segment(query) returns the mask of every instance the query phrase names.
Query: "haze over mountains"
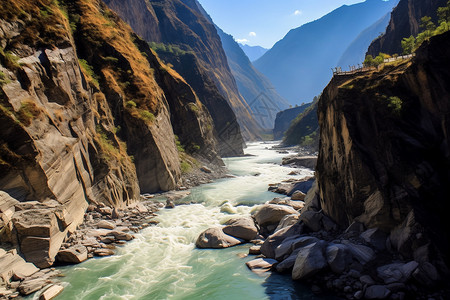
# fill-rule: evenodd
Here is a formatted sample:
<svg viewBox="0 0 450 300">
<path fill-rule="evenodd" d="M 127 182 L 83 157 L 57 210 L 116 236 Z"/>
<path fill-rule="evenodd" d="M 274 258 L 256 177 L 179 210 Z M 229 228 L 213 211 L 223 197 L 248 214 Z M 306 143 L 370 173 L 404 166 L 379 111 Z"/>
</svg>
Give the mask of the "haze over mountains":
<svg viewBox="0 0 450 300">
<path fill-rule="evenodd" d="M 368 0 L 364 2 L 349 6 L 345 5 L 317 20 L 292 30 L 270 50 L 254 63 L 255 67 L 269 78 L 281 95 L 293 104 L 310 101 L 321 92 L 332 76 L 331 69 L 337 65 L 346 51 L 362 32 L 380 21 L 385 15 L 390 13 L 398 2 L 397 0 L 386 1 L 378 0 Z M 361 56 L 360 47 L 355 47 Z M 349 53 L 350 57 L 355 53 Z"/>
<path fill-rule="evenodd" d="M 260 46 L 252 46 L 244 44 L 239 43 L 239 45 L 243 51 L 244 51 L 247 56 L 252 62 L 255 61 L 264 55 L 269 49 L 264 48 Z"/>
</svg>

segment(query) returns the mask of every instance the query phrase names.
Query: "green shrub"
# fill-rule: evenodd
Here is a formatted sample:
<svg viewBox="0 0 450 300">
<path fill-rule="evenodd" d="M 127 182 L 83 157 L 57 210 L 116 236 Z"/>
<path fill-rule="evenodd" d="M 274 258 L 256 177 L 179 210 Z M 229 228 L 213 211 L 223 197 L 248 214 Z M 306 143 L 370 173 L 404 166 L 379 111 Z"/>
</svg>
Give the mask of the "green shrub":
<svg viewBox="0 0 450 300">
<path fill-rule="evenodd" d="M 153 122 L 155 120 L 155 116 L 150 112 L 146 110 L 140 110 L 139 112 L 141 117 L 142 117 L 142 119 L 146 120 L 144 121 Z"/>
<path fill-rule="evenodd" d="M 95 73 L 92 66 L 89 65 L 87 61 L 83 59 L 79 59 L 79 63 L 82 68 L 87 74 L 91 79 L 94 84 L 98 87 L 99 87 L 99 78 Z"/>
<path fill-rule="evenodd" d="M 387 99 L 388 103 L 388 107 L 394 112 L 396 113 L 400 113 L 402 109 L 403 102 L 399 97 L 395 96 L 392 96 Z"/>
<path fill-rule="evenodd" d="M 137 105 L 134 101 L 130 100 L 126 102 L 126 107 L 129 108 L 136 108 L 137 106 Z"/>
<path fill-rule="evenodd" d="M 180 166 L 181 164 L 181 171 L 183 174 L 188 173 L 191 169 L 192 168 L 190 164 L 189 163 L 185 161 L 181 161 Z"/>
</svg>

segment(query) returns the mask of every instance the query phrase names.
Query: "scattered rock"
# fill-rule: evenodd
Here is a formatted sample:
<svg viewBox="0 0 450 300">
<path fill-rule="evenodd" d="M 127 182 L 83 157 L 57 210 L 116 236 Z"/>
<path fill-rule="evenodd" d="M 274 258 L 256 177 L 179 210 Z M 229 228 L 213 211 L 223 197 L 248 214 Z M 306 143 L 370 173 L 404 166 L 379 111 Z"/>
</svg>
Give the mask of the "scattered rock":
<svg viewBox="0 0 450 300">
<path fill-rule="evenodd" d="M 311 169 L 315 169 L 315 167 L 317 163 L 317 157 L 315 156 L 289 156 L 291 157 L 286 157 L 282 159 L 282 165 L 290 165 L 299 167 L 303 167 Z"/>
<path fill-rule="evenodd" d="M 254 272 L 265 272 L 270 271 L 275 264 L 279 262 L 278 261 L 273 259 L 265 258 L 257 258 L 259 259 L 252 260 L 246 263 L 247 267 Z"/>
<path fill-rule="evenodd" d="M 283 217 L 276 228 L 274 232 L 276 232 L 282 229 L 295 224 L 298 223 L 299 217 L 299 215 L 298 214 L 295 214 L 291 215 L 287 215 Z"/>
<path fill-rule="evenodd" d="M 167 209 L 171 209 L 175 208 L 175 204 L 174 201 L 168 198 L 166 201 L 166 203 L 165 208 Z"/>
<path fill-rule="evenodd" d="M 212 170 L 205 166 L 202 166 L 200 169 L 202 172 L 210 174 L 211 172 L 212 174 Z"/>
<path fill-rule="evenodd" d="M 377 228 L 372 228 L 374 229 L 369 229 L 365 231 L 360 235 L 362 239 L 366 241 L 369 244 L 378 250 L 383 250 L 386 248 L 386 244 L 387 234 Z"/>
<path fill-rule="evenodd" d="M 224 233 L 232 236 L 249 241 L 254 239 L 258 234 L 258 230 L 255 225 L 253 218 L 240 218 L 238 219 L 231 219 L 224 225 L 228 225 L 223 228 Z"/>
<path fill-rule="evenodd" d="M 54 298 L 60 294 L 63 291 L 64 287 L 60 285 L 51 285 L 51 286 L 44 290 L 39 297 L 39 300 L 50 300 Z"/>
<path fill-rule="evenodd" d="M 303 230 L 303 224 L 294 224 L 296 225 L 289 226 L 278 231 L 268 237 L 264 242 L 261 247 L 261 253 L 269 258 L 275 258 L 275 249 L 287 238 L 293 236 L 297 236 L 301 234 Z"/>
<path fill-rule="evenodd" d="M 292 278 L 295 280 L 299 280 L 307 278 L 313 275 L 327 267 L 327 262 L 324 254 L 327 244 L 325 241 L 319 241 L 319 242 L 312 244 L 300 249 L 295 262 L 292 273 Z"/>
<path fill-rule="evenodd" d="M 419 265 L 416 261 L 412 261 L 406 264 L 400 263 L 396 263 L 383 266 L 377 268 L 377 275 L 387 284 L 397 282 L 406 282 Z"/>
<path fill-rule="evenodd" d="M 326 256 L 328 264 L 333 272 L 340 274 L 344 272 L 349 264 L 351 263 L 352 259 L 352 255 L 347 246 L 340 244 L 330 244 L 326 250 Z"/>
<path fill-rule="evenodd" d="M 47 284 L 47 280 L 43 278 L 34 278 L 30 279 L 26 279 L 22 281 L 18 288 L 18 291 L 23 295 L 28 295 L 34 292 L 39 290 Z"/>
<path fill-rule="evenodd" d="M 291 253 L 297 249 L 310 245 L 319 241 L 317 238 L 309 236 L 301 236 L 299 237 L 295 236 L 291 236 L 293 237 L 289 237 L 284 240 L 276 247 L 275 252 L 275 259 L 280 260 L 282 260 L 287 257 L 291 255 Z"/>
<path fill-rule="evenodd" d="M 299 200 L 303 201 L 305 199 L 306 195 L 306 194 L 300 191 L 296 191 L 292 194 L 291 199 L 292 200 Z"/>
<path fill-rule="evenodd" d="M 364 285 L 374 285 L 375 283 L 375 282 L 370 275 L 364 275 L 360 277 L 360 282 Z"/>
<path fill-rule="evenodd" d="M 97 256 L 101 257 L 114 255 L 114 251 L 110 249 L 104 248 L 98 248 L 100 249 L 95 249 L 94 251 L 94 255 Z"/>
<path fill-rule="evenodd" d="M 221 228 L 211 228 L 201 233 L 196 242 L 196 247 L 199 248 L 206 249 L 204 248 L 218 249 L 231 247 L 242 243 L 242 240 L 236 238 L 229 235 L 225 234 Z"/>
<path fill-rule="evenodd" d="M 389 289 L 385 286 L 381 285 L 372 285 L 367 288 L 365 292 L 365 298 L 368 299 L 386 299 L 391 293 Z"/>
<path fill-rule="evenodd" d="M 322 228 L 322 219 L 323 215 L 321 212 L 309 211 L 305 211 L 304 213 L 303 211 L 299 219 L 301 221 L 310 229 L 315 232 L 320 231 Z"/>
<path fill-rule="evenodd" d="M 108 229 L 113 229 L 117 226 L 111 222 L 105 220 L 101 220 L 101 221 L 97 223 L 97 228 Z"/>
<path fill-rule="evenodd" d="M 261 253 L 261 246 L 259 245 L 255 245 L 249 248 L 249 254 L 252 255 L 260 255 Z"/>
<path fill-rule="evenodd" d="M 299 213 L 290 206 L 270 204 L 265 204 L 260 208 L 254 216 L 256 223 L 261 226 L 265 226 L 274 224 L 278 224 L 284 216 L 293 214 L 297 214 Z"/>
<path fill-rule="evenodd" d="M 57 260 L 64 263 L 78 264 L 88 259 L 88 252 L 86 247 L 82 245 L 76 245 L 66 249 L 58 251 Z"/>
<path fill-rule="evenodd" d="M 430 263 L 429 262 L 425 262 L 420 264 L 418 268 L 413 272 L 413 276 L 415 280 L 416 280 L 421 284 L 428 287 L 433 287 L 437 283 L 440 278 L 436 268 Z"/>
<path fill-rule="evenodd" d="M 348 248 L 352 254 L 355 259 L 356 259 L 363 265 L 367 264 L 367 263 L 375 258 L 375 252 L 369 247 L 361 245 L 354 244 L 348 241 L 343 241 L 342 243 L 348 246 Z"/>
</svg>

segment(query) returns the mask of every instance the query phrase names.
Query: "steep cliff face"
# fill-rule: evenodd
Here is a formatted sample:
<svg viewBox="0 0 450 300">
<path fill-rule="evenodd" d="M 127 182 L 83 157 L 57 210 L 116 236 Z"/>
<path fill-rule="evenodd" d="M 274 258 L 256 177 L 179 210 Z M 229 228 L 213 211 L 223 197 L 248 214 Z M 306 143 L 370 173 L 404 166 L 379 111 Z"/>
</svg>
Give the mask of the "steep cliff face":
<svg viewBox="0 0 450 300">
<path fill-rule="evenodd" d="M 194 54 L 196 68 L 201 72 L 200 77 L 209 77 L 222 97 L 226 99 L 236 115 L 244 137 L 250 140 L 258 137 L 259 128 L 252 116 L 250 108 L 239 93 L 235 80 L 232 75 L 219 37 L 213 25 L 202 13 L 200 4 L 193 0 L 147 1 L 142 0 L 136 1 L 126 0 L 128 1 L 106 0 L 107 5 L 121 16 L 124 20 L 128 22 L 137 33 L 149 42 L 161 43 L 175 45 Z M 201 78 L 197 76 L 192 78 L 185 72 L 185 68 L 180 68 L 172 61 L 166 61 L 174 65 L 175 69 L 185 78 L 190 85 L 194 85 Z M 196 90 L 201 101 L 211 110 L 205 100 L 208 96 Z M 223 130 L 217 124 L 218 130 Z M 234 140 L 227 143 L 234 144 Z M 229 118 L 234 119 L 230 114 Z"/>
<path fill-rule="evenodd" d="M 419 0 L 401 0 L 397 6 L 393 11 L 391 15 L 391 19 L 384 35 L 381 36 L 373 41 L 368 50 L 368 54 L 375 56 L 379 54 L 380 52 L 390 54 L 402 54 L 403 51 L 401 45 L 402 39 L 412 35 L 416 37 L 419 32 L 420 19 L 425 16 L 430 16 L 435 22 L 437 19 L 437 9 L 446 5 L 447 0 L 429 0 L 425 1 Z"/>
<path fill-rule="evenodd" d="M 450 243 L 449 237 L 450 223 L 447 214 L 449 207 L 450 187 L 448 183 L 450 179 L 449 165 L 450 161 L 449 117 L 450 89 L 448 83 L 450 79 L 449 57 L 450 32 L 433 38 L 428 44 L 421 47 L 413 60 L 385 67 L 381 70 L 350 77 L 336 76 L 325 90 L 319 102 L 320 148 L 317 170 L 318 191 L 323 211 L 344 227 L 356 220 L 362 222 L 369 228 L 378 227 L 390 233 L 390 242 L 393 249 L 397 250 L 406 258 L 420 259 L 426 250 L 429 259 L 438 257 L 432 249 L 437 250 L 449 263 Z"/>
<path fill-rule="evenodd" d="M 292 122 L 298 116 L 302 113 L 309 107 L 312 105 L 309 103 L 297 107 L 291 108 L 281 111 L 277 113 L 274 127 L 273 132 L 275 140 L 279 140 L 284 138 L 285 133 L 289 128 Z"/>
<path fill-rule="evenodd" d="M 193 155 L 200 151 L 199 155 L 219 163 L 211 118 L 190 87 L 181 76 L 159 61 L 145 42 L 141 40 L 112 12 L 103 3 L 96 0 L 62 1 L 38 0 L 34 1 L 10 0 L 2 4 L 0 12 L 0 237 L 2 242 L 9 242 L 18 247 L 27 260 L 41 267 L 51 266 L 62 242 L 82 221 L 88 204 L 122 207 L 138 200 L 140 191 L 151 192 L 176 188 L 180 180 L 180 161 L 173 130 L 186 142 L 186 150 Z M 189 123 L 185 128 L 180 128 L 179 123 Z"/>
</svg>

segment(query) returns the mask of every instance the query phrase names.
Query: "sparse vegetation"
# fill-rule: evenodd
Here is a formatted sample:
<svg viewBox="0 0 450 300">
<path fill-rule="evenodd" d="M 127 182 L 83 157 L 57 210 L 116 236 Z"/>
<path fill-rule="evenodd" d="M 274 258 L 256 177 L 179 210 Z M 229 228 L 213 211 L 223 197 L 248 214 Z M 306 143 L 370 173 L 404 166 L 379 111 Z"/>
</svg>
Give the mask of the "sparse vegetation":
<svg viewBox="0 0 450 300">
<path fill-rule="evenodd" d="M 129 108 L 136 108 L 137 106 L 137 105 L 134 101 L 130 100 L 126 102 L 126 107 Z"/>
<path fill-rule="evenodd" d="M 411 36 L 403 39 L 401 43 L 403 50 L 403 54 L 410 54 L 417 50 L 421 45 L 424 42 L 428 40 L 432 37 L 443 33 L 450 30 L 450 1 L 448 1 L 446 6 L 438 8 L 437 12 L 438 16 L 438 26 L 432 21 L 431 17 L 427 16 L 422 17 L 420 24 L 421 32 L 415 37 L 411 35 Z"/>
<path fill-rule="evenodd" d="M 395 96 L 392 96 L 387 99 L 388 103 L 388 107 L 395 113 L 400 113 L 402 109 L 403 102 L 399 97 Z"/>
<path fill-rule="evenodd" d="M 8 83 L 9 83 L 9 81 L 6 76 L 4 72 L 0 71 L 0 87 Z"/>
<path fill-rule="evenodd" d="M 89 65 L 87 61 L 83 59 L 79 59 L 79 63 L 81 67 L 84 74 L 87 75 L 88 75 L 88 77 L 91 81 L 96 87 L 99 87 L 99 78 L 94 72 L 93 67 Z"/>
<path fill-rule="evenodd" d="M 152 113 L 147 110 L 139 109 L 139 113 L 142 119 L 146 121 L 151 123 L 155 121 L 155 117 Z"/>
</svg>

